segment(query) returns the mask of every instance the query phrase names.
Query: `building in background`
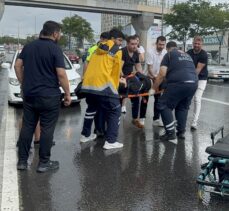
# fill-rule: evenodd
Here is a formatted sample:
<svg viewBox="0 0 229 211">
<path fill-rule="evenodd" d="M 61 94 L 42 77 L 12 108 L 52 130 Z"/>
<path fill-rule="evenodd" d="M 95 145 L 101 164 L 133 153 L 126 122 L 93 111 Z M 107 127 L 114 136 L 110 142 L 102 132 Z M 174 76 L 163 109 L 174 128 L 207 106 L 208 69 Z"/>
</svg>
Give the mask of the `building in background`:
<svg viewBox="0 0 229 211">
<path fill-rule="evenodd" d="M 228 63 L 229 61 L 229 31 L 226 31 L 220 35 L 218 35 L 218 38 L 216 34 L 215 34 L 203 37 L 204 41 L 204 49 L 210 53 L 212 53 L 211 54 L 213 58 L 214 59 L 219 62 L 219 55 L 221 54 L 221 57 L 220 62 L 223 63 Z M 220 50 L 219 45 L 219 39 L 222 40 L 221 53 L 219 53 Z"/>
<path fill-rule="evenodd" d="M 126 16 L 110 14 L 102 14 L 101 17 L 101 32 L 109 31 L 110 30 L 114 27 L 123 27 L 127 25 L 131 22 L 131 18 L 130 16 Z"/>
</svg>

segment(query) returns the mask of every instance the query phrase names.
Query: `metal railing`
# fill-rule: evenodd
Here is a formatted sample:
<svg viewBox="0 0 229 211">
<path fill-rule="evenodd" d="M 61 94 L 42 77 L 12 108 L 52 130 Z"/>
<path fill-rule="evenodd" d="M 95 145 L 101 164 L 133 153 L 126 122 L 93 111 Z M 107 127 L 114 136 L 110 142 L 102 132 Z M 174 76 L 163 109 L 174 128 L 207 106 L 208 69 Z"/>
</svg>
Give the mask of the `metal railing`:
<svg viewBox="0 0 229 211">
<path fill-rule="evenodd" d="M 111 2 L 115 4 L 119 4 L 122 3 L 120 4 L 133 5 L 143 5 L 157 7 L 161 7 L 163 3 L 164 7 L 164 8 L 168 8 L 168 9 L 172 7 L 175 4 L 181 1 L 177 0 L 104 0 L 107 2 Z"/>
</svg>

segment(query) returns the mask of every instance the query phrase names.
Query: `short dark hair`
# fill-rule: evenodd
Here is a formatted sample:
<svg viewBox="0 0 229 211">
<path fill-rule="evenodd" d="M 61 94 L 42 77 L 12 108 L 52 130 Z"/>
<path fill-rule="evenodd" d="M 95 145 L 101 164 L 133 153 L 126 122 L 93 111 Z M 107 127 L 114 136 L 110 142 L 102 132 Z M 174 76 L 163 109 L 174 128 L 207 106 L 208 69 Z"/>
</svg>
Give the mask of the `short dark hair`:
<svg viewBox="0 0 229 211">
<path fill-rule="evenodd" d="M 120 38 L 125 39 L 125 35 L 118 29 L 116 28 L 114 28 L 110 30 L 109 35 L 110 33 L 110 38 L 115 38 L 113 39 Z"/>
<path fill-rule="evenodd" d="M 129 35 L 126 39 L 126 42 L 129 43 L 130 43 L 131 40 L 137 40 L 137 36 L 133 35 L 130 36 Z"/>
<path fill-rule="evenodd" d="M 101 32 L 100 38 L 105 39 L 109 39 L 110 37 L 110 36 L 109 32 L 103 32 L 102 34 Z"/>
<path fill-rule="evenodd" d="M 160 41 L 165 41 L 166 43 L 166 37 L 162 36 L 158 36 L 160 37 L 157 37 L 156 43 L 158 43 Z"/>
<path fill-rule="evenodd" d="M 42 34 L 45 36 L 50 36 L 54 34 L 52 33 L 59 32 L 60 32 L 61 28 L 60 24 L 56 22 L 52 21 L 48 21 L 43 24 Z"/>
<path fill-rule="evenodd" d="M 140 36 L 137 34 L 136 34 L 132 36 L 136 36 L 135 37 L 140 39 Z"/>
<path fill-rule="evenodd" d="M 171 41 L 167 43 L 166 48 L 169 49 L 173 47 L 177 48 L 175 47 L 177 47 L 177 43 L 173 41 Z"/>
</svg>

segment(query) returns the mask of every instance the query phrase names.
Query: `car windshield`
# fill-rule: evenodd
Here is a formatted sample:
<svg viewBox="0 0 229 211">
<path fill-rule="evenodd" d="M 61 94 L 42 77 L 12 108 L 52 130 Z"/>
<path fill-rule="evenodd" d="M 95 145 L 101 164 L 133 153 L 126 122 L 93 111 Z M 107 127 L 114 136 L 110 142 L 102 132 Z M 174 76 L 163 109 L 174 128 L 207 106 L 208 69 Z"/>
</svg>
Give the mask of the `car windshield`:
<svg viewBox="0 0 229 211">
<path fill-rule="evenodd" d="M 67 70 L 73 69 L 72 68 L 70 62 L 67 60 L 66 56 L 64 56 L 65 68 Z"/>
<path fill-rule="evenodd" d="M 229 63 L 227 62 L 226 62 L 219 64 L 218 61 L 217 61 L 213 59 L 209 59 L 208 62 L 209 65 L 216 66 L 229 66 Z"/>
<path fill-rule="evenodd" d="M 67 59 L 65 55 L 64 56 L 65 69 L 68 70 L 72 69 L 72 67 L 70 63 Z M 16 57 L 19 58 L 19 55 L 21 54 L 17 53 Z M 12 63 L 10 64 L 13 64 L 14 57 L 13 59 L 12 57 Z"/>
</svg>

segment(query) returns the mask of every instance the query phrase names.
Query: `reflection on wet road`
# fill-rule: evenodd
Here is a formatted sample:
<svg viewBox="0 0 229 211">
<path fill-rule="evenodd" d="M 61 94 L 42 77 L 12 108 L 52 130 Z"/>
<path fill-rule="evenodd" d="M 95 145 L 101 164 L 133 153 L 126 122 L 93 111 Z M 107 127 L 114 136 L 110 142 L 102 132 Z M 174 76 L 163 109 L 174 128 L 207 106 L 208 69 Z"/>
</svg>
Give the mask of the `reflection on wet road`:
<svg viewBox="0 0 229 211">
<path fill-rule="evenodd" d="M 161 129 L 152 126 L 152 99 L 151 99 L 147 115 L 146 126 L 144 130 L 137 129 L 131 126 L 130 112 L 129 110 L 126 116 L 122 116 L 119 138 L 124 144 L 124 150 L 104 151 L 101 147 L 103 140 L 82 145 L 79 144 L 79 140 L 85 106 L 85 101 L 81 102 L 81 105 L 68 108 L 62 108 L 60 117 L 56 128 L 55 135 L 56 146 L 52 149 L 52 159 L 56 159 L 60 161 L 60 168 L 56 173 L 41 174 L 37 174 L 35 170 L 38 162 L 38 149 L 33 149 L 31 155 L 31 164 L 30 169 L 26 172 L 20 172 L 19 176 L 21 203 L 22 210 L 49 210 L 72 211 L 76 210 L 111 211 L 121 211 L 125 210 L 138 211 L 159 210 L 163 211 L 168 210 L 174 211 L 181 210 L 229 210 L 229 200 L 218 196 L 208 195 L 203 203 L 197 200 L 197 186 L 195 182 L 200 170 L 200 165 L 207 161 L 206 147 L 211 144 L 209 133 L 221 125 L 225 125 L 226 131 L 229 132 L 229 106 L 211 102 L 203 101 L 203 104 L 199 128 L 197 132 L 189 132 L 190 120 L 192 113 L 192 107 L 189 114 L 189 121 L 187 127 L 187 137 L 185 141 L 179 141 L 175 144 L 170 142 L 162 142 L 158 140 L 159 133 L 162 133 Z M 229 97 L 228 93 L 229 85 L 218 86 L 213 84 L 209 85 L 205 94 L 206 98 L 229 102 Z M 21 119 L 22 112 L 22 108 L 15 108 L 16 120 Z M 130 105 L 128 102 L 128 107 L 130 111 Z"/>
</svg>

